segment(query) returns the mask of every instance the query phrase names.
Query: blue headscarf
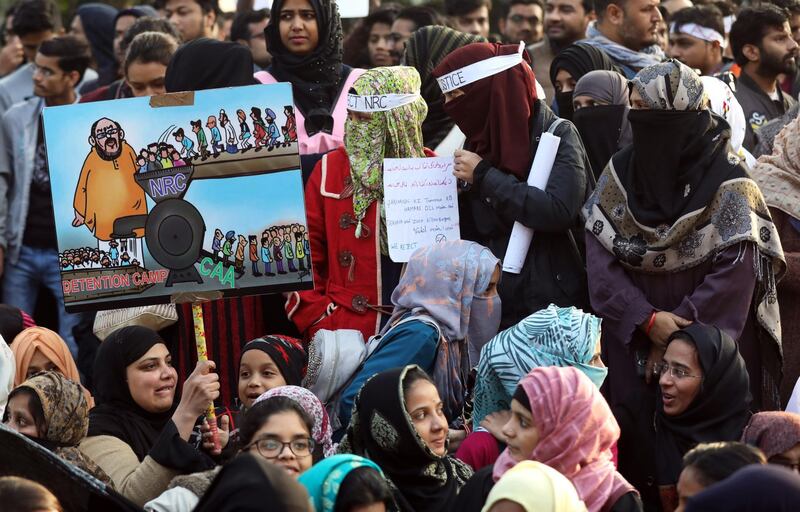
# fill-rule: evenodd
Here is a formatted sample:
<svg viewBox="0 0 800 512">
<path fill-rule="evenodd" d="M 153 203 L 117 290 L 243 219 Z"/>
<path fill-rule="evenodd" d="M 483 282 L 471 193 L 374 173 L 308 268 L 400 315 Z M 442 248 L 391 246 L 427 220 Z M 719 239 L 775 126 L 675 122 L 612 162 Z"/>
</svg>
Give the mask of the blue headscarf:
<svg viewBox="0 0 800 512">
<path fill-rule="evenodd" d="M 601 319 L 574 307 L 560 308 L 552 304 L 546 308 L 534 313 L 516 325 L 498 334 L 481 351 L 476 382 L 473 415 L 473 424 L 476 429 L 489 413 L 508 409 L 515 390 L 521 379 L 533 368 L 550 366 L 575 367 L 588 376 L 597 387 L 601 386 L 608 372 L 607 368 L 599 368 L 589 365 L 600 333 Z"/>
<path fill-rule="evenodd" d="M 301 474 L 298 481 L 307 489 L 316 512 L 330 512 L 334 511 L 339 490 L 345 478 L 352 470 L 362 467 L 370 467 L 374 469 L 383 477 L 383 472 L 375 463 L 368 459 L 356 455 L 342 454 L 326 458 L 318 463 L 308 470 Z"/>
</svg>

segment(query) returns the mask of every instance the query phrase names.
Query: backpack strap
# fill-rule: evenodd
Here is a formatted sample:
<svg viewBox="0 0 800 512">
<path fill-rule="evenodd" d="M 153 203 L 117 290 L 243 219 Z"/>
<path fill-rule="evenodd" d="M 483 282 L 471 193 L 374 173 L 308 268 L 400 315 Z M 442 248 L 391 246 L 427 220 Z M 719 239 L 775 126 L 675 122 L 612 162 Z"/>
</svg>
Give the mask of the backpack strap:
<svg viewBox="0 0 800 512">
<path fill-rule="evenodd" d="M 559 125 L 563 123 L 565 120 L 561 118 L 556 118 L 550 125 L 547 130 L 547 132 L 553 135 L 555 135 L 555 131 Z"/>
</svg>

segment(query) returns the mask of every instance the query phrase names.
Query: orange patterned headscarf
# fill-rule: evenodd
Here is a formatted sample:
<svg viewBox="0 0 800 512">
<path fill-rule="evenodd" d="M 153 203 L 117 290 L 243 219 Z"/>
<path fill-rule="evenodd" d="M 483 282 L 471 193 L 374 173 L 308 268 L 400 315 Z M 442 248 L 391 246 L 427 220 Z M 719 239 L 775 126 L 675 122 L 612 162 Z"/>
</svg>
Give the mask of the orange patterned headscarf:
<svg viewBox="0 0 800 512">
<path fill-rule="evenodd" d="M 69 380 L 80 383 L 80 376 L 75 362 L 65 342 L 55 331 L 42 327 L 32 327 L 26 329 L 16 336 L 11 347 L 16 363 L 15 387 L 23 383 L 26 379 L 30 363 L 36 351 L 40 352 L 50 361 L 54 364 L 58 372 L 65 376 Z M 88 391 L 84 390 L 90 408 L 95 404 Z"/>
</svg>

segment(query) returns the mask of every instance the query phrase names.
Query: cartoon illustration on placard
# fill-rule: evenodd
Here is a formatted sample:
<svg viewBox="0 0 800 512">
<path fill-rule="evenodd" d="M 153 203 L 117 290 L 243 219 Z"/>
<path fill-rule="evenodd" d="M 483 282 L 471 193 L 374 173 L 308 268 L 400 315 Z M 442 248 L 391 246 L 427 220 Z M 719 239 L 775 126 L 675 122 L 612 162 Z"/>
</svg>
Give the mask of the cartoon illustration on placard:
<svg viewBox="0 0 800 512">
<path fill-rule="evenodd" d="M 220 291 L 225 295 L 242 295 L 288 291 L 312 288 L 302 183 L 296 137 L 279 137 L 279 127 L 294 126 L 294 114 L 283 105 L 292 103 L 290 86 L 278 84 L 196 92 L 192 103 L 152 107 L 147 97 L 46 108 L 43 114 L 45 139 L 50 170 L 64 297 L 67 310 L 102 309 L 168 301 L 173 294 Z M 277 119 L 276 111 L 284 113 L 283 119 Z"/>
</svg>

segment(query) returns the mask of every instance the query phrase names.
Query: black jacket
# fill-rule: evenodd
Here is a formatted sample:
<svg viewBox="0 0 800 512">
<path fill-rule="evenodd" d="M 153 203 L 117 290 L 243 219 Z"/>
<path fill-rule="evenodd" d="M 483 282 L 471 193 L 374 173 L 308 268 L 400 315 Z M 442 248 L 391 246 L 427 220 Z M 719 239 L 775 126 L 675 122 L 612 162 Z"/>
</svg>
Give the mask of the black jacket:
<svg viewBox="0 0 800 512">
<path fill-rule="evenodd" d="M 743 70 L 736 83 L 735 96 L 744 111 L 746 123 L 746 132 L 743 147 L 752 153 L 757 145 L 756 132 L 769 121 L 781 116 L 794 105 L 795 101 L 778 87 L 777 90 L 779 101 L 773 101 Z"/>
<path fill-rule="evenodd" d="M 502 317 L 501 328 L 512 326 L 527 316 L 553 303 L 560 306 L 589 307 L 582 236 L 575 236 L 583 231 L 580 210 L 594 186 L 590 165 L 578 132 L 570 122 L 564 121 L 553 131 L 561 140 L 552 172 L 545 191 L 529 186 L 515 176 L 499 170 L 484 159 L 475 169 L 474 182 L 470 190 L 462 193 L 459 198 L 462 238 L 475 241 L 488 247 L 501 260 L 505 255 L 513 225 L 517 221 L 534 230 L 534 238 L 520 275 L 504 273 L 499 286 L 499 292 L 502 302 Z M 542 102 L 537 100 L 531 120 L 532 147 L 531 162 L 538 146 L 539 137 L 558 117 Z"/>
</svg>

